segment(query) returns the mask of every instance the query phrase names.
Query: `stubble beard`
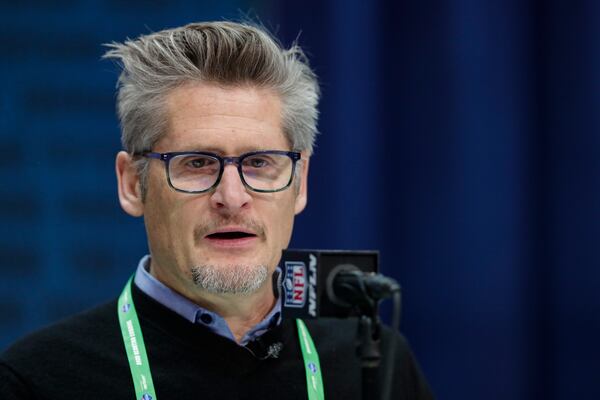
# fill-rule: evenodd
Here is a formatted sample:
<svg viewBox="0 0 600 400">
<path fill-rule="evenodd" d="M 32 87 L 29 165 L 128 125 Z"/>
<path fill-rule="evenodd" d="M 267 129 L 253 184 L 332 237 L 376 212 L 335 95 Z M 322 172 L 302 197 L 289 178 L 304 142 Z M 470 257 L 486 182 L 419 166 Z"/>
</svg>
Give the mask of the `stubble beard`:
<svg viewBox="0 0 600 400">
<path fill-rule="evenodd" d="M 263 286 L 269 276 L 269 268 L 265 265 L 236 264 L 228 265 L 219 265 L 208 264 L 204 265 L 196 265 L 191 268 L 193 281 L 198 288 L 214 294 L 224 294 L 249 295 L 254 293 Z M 198 245 L 208 233 L 216 231 L 220 227 L 232 224 L 241 226 L 256 234 L 257 238 L 264 242 L 266 238 L 264 226 L 255 220 L 239 216 L 229 217 L 221 216 L 201 221 L 194 231 L 194 236 L 195 244 Z"/>
<path fill-rule="evenodd" d="M 195 284 L 198 288 L 214 294 L 251 295 L 264 285 L 268 277 L 268 268 L 264 265 L 232 265 L 226 266 L 204 265 L 200 265 L 191 267 L 192 278 Z"/>
</svg>

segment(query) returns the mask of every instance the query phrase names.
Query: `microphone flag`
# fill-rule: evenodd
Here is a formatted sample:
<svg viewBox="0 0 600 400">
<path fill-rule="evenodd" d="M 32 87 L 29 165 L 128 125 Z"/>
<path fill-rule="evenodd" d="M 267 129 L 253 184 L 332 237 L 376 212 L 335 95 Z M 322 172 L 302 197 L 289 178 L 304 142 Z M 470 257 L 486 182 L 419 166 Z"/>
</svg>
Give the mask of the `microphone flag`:
<svg viewBox="0 0 600 400">
<path fill-rule="evenodd" d="M 280 300 L 282 307 L 282 318 L 296 318 L 307 319 L 325 317 L 347 318 L 356 315 L 353 308 L 333 302 L 327 292 L 327 281 L 333 277 L 340 269 L 357 269 L 366 273 L 377 273 L 379 269 L 379 252 L 370 250 L 353 251 L 347 250 L 308 250 L 288 249 L 283 251 L 280 266 L 282 272 L 280 284 L 281 290 Z"/>
</svg>

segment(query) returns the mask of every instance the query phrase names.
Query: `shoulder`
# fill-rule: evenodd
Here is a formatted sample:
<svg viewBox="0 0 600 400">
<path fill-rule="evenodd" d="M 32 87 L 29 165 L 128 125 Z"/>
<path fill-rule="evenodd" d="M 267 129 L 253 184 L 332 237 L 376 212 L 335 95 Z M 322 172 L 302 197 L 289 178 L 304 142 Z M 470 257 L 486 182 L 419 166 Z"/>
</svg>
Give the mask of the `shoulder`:
<svg viewBox="0 0 600 400">
<path fill-rule="evenodd" d="M 0 360 L 0 397 L 4 400 L 17 400 L 32 399 L 33 395 L 29 389 L 29 385 L 22 378 L 14 369 Z"/>
<path fill-rule="evenodd" d="M 326 351 L 330 349 L 341 350 L 348 350 L 354 355 L 359 338 L 359 324 L 357 318 L 340 319 L 332 318 L 321 318 L 314 320 L 306 321 L 307 326 L 314 340 L 317 347 Z M 394 331 L 383 323 L 381 326 L 380 339 L 381 350 L 382 354 L 387 355 L 391 349 L 396 357 L 396 362 L 406 368 L 411 368 L 416 364 L 408 342 L 402 334 Z"/>
<path fill-rule="evenodd" d="M 312 336 L 322 344 L 328 344 L 340 346 L 347 345 L 355 346 L 359 327 L 357 318 L 338 319 L 336 318 L 320 318 L 313 320 L 306 320 L 305 322 Z M 403 353 L 410 352 L 410 347 L 405 337 L 398 332 L 394 332 L 387 325 L 381 324 L 381 337 L 384 348 L 388 346 L 393 339 L 395 343 L 396 350 Z"/>
<path fill-rule="evenodd" d="M 0 398 L 15 399 L 23 399 L 38 398 L 40 392 L 45 392 L 50 399 L 55 390 L 59 393 L 65 382 L 72 382 L 72 386 L 77 386 L 79 382 L 86 379 L 73 380 L 74 376 L 85 375 L 92 368 L 105 367 L 111 365 L 108 361 L 111 357 L 109 349 L 119 345 L 117 308 L 116 301 L 113 301 L 65 319 L 30 334 L 15 342 L 0 355 Z"/>
<path fill-rule="evenodd" d="M 380 339 L 381 360 L 380 369 L 380 378 L 386 368 L 393 364 L 392 398 L 421 399 L 432 399 L 433 395 L 405 337 L 382 324 Z M 315 320 L 307 320 L 306 324 L 321 356 L 325 359 L 325 364 L 332 366 L 344 365 L 348 369 L 353 369 L 357 371 L 354 375 L 355 379 L 360 379 L 360 365 L 357 352 L 359 329 L 358 319 L 354 318 L 348 319 L 334 319 L 322 318 Z"/>
<path fill-rule="evenodd" d="M 55 346 L 63 342 L 67 343 L 85 337 L 91 338 L 101 334 L 112 326 L 117 323 L 116 301 L 110 302 L 64 319 L 27 335 L 17 341 L 9 347 L 3 354 L 3 358 L 7 358 L 20 352 L 42 348 L 50 343 Z"/>
<path fill-rule="evenodd" d="M 0 356 L 0 361 L 18 371 L 23 368 L 34 369 L 39 365 L 43 365 L 47 368 L 51 364 L 64 362 L 66 355 L 82 354 L 87 349 L 95 351 L 114 335 L 107 334 L 110 330 L 114 331 L 117 324 L 116 300 L 65 319 L 34 332 L 20 339 L 6 349 Z"/>
</svg>

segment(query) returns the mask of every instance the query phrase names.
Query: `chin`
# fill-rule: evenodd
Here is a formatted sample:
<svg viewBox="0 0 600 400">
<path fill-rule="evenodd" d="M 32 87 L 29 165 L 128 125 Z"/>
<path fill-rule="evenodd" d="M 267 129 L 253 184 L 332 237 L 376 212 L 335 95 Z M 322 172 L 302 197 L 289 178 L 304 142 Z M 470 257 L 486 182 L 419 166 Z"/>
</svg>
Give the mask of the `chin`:
<svg viewBox="0 0 600 400">
<path fill-rule="evenodd" d="M 192 279 L 195 286 L 210 293 L 219 294 L 250 295 L 260 290 L 269 279 L 269 269 L 266 265 L 256 264 L 239 264 L 235 265 L 221 266 L 214 264 L 208 265 L 196 265 L 191 268 Z"/>
</svg>

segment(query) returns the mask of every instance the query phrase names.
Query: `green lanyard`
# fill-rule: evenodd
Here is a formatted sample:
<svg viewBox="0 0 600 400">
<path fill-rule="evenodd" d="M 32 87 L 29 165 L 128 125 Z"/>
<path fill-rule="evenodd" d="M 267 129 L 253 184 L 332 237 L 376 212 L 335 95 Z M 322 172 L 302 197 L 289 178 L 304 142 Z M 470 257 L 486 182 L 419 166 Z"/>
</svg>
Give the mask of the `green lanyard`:
<svg viewBox="0 0 600 400">
<path fill-rule="evenodd" d="M 157 400 L 156 396 L 149 364 L 142 334 L 141 329 L 131 294 L 131 287 L 132 277 L 128 281 L 123 291 L 118 300 L 118 313 L 121 331 L 134 384 L 136 395 L 136 400 Z"/>
<path fill-rule="evenodd" d="M 136 400 L 157 400 L 143 337 L 131 293 L 131 288 L 133 276 L 128 281 L 118 300 L 118 317 L 136 394 Z M 309 400 L 324 400 L 324 394 L 322 378 L 318 354 L 313 341 L 307 328 L 302 320 L 297 319 L 297 328 L 305 369 Z"/>
<path fill-rule="evenodd" d="M 301 319 L 296 319 L 299 337 L 300 345 L 304 361 L 308 392 L 308 400 L 324 400 L 324 395 L 321 371 L 318 354 L 306 325 Z"/>
</svg>

